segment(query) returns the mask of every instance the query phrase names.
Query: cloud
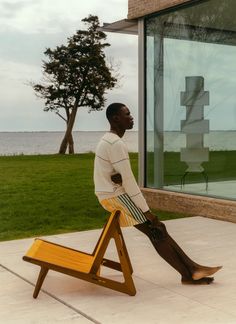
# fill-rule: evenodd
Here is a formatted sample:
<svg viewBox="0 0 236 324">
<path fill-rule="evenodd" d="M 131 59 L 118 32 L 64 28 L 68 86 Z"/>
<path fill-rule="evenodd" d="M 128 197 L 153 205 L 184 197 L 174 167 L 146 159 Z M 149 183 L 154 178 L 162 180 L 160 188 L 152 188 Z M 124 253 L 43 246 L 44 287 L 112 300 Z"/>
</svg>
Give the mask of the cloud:
<svg viewBox="0 0 236 324">
<path fill-rule="evenodd" d="M 28 7 L 29 6 L 34 5 L 37 3 L 33 0 L 29 0 L 27 1 L 14 2 L 10 1 L 4 1 L 0 3 L 0 7 L 1 17 L 4 17 L 8 19 L 15 18 L 19 13 L 21 11 Z"/>
<path fill-rule="evenodd" d="M 0 95 L 1 99 L 0 114 L 0 131 L 7 130 L 64 130 L 65 125 L 54 113 L 43 113 L 44 101 L 36 98 L 31 87 L 25 85 L 27 81 L 40 81 L 42 74 L 42 59 L 45 59 L 43 53 L 47 47 L 54 48 L 58 45 L 65 44 L 68 37 L 72 36 L 76 30 L 83 27 L 81 20 L 90 14 L 98 15 L 101 23 L 110 22 L 127 17 L 127 0 L 107 0 L 103 1 L 91 0 L 84 1 L 80 0 L 59 0 L 55 1 L 41 0 L 6 0 L 0 2 L 0 36 L 1 40 L 0 55 Z M 120 87 L 107 92 L 107 103 L 114 101 L 122 101 L 136 111 L 137 103 L 137 37 L 117 34 L 108 34 L 108 41 L 111 45 L 106 51 L 107 56 L 113 58 L 114 62 L 120 62 L 120 74 L 123 76 L 120 83 Z M 87 127 L 103 129 L 107 127 L 104 119 L 103 112 L 88 114 L 85 107 L 79 118 L 75 128 Z"/>
<path fill-rule="evenodd" d="M 8 62 L 16 62 L 24 64 L 41 66 L 41 61 L 43 58 L 43 53 L 47 47 L 53 47 L 62 43 L 66 40 L 65 35 L 60 33 L 52 34 L 39 33 L 37 34 L 24 33 L 20 31 L 9 31 L 8 33 L 0 32 L 1 43 L 0 52 L 0 58 Z"/>
<path fill-rule="evenodd" d="M 65 0 L 50 1 L 46 0 L 27 0 L 29 1 L 16 0 L 15 2 L 9 1 L 5 1 L 0 4 L 0 16 L 1 20 L 0 24 L 1 30 L 19 30 L 25 33 L 52 32 L 52 33 L 64 30 L 64 31 L 75 30 L 82 27 L 81 19 L 91 14 L 99 15 L 101 22 L 113 21 L 127 17 L 127 0 L 120 0 L 118 1 L 114 0 L 98 2 L 97 0 L 87 0 L 85 4 L 77 0 L 70 0 L 69 3 Z"/>
</svg>

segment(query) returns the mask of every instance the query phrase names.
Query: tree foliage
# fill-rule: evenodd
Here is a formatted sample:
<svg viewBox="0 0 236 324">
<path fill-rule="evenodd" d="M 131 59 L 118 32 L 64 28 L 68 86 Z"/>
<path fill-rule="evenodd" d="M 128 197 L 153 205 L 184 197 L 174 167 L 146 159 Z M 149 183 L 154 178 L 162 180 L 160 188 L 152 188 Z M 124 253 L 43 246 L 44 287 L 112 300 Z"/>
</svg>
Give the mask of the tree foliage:
<svg viewBox="0 0 236 324">
<path fill-rule="evenodd" d="M 105 33 L 101 31 L 98 17 L 90 15 L 82 20 L 87 26 L 86 30 L 78 30 L 72 37 L 68 38 L 66 45 L 58 46 L 54 49 L 47 48 L 44 53 L 48 59 L 43 61 L 43 81 L 39 84 L 32 84 L 34 90 L 37 95 L 45 100 L 45 111 L 54 111 L 65 120 L 67 126 L 65 135 L 60 148 L 59 153 L 65 153 L 68 145 L 70 154 L 74 152 L 73 146 L 72 131 L 77 111 L 79 107 L 87 107 L 91 110 L 101 110 L 105 103 L 105 96 L 106 90 L 113 88 L 117 81 L 113 68 L 106 60 L 104 49 L 111 45 L 106 42 L 106 37 Z M 61 113 L 61 109 L 64 109 L 64 117 Z"/>
</svg>

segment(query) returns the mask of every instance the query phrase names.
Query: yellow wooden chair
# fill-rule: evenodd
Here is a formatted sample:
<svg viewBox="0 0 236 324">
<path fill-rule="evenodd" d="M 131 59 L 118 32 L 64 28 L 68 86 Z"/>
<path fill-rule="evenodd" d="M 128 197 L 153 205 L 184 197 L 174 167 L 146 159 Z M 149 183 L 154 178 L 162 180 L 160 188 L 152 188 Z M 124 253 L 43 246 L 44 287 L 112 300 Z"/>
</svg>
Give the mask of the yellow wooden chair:
<svg viewBox="0 0 236 324">
<path fill-rule="evenodd" d="M 136 290 L 133 282 L 132 275 L 133 270 L 122 233 L 119 224 L 119 220 L 120 210 L 112 213 L 104 227 L 96 246 L 92 254 L 90 254 L 73 249 L 40 239 L 35 239 L 35 240 L 31 247 L 23 258 L 24 261 L 30 262 L 40 266 L 41 268 L 33 295 L 36 299 L 38 295 L 49 269 L 59 272 L 102 286 L 121 292 L 128 294 L 132 296 L 136 294 Z M 108 267 L 123 273 L 124 281 L 122 282 L 107 278 L 100 275 L 100 267 L 102 266 Z M 118 262 L 104 258 L 105 253 L 112 237 L 114 239 L 120 263 Z"/>
</svg>

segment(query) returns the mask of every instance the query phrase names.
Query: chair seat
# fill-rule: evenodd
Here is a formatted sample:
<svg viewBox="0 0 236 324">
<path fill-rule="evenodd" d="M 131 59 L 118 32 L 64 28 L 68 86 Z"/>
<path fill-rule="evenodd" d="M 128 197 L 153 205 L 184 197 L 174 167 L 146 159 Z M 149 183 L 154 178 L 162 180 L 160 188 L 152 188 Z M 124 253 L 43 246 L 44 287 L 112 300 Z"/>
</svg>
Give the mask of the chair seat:
<svg viewBox="0 0 236 324">
<path fill-rule="evenodd" d="M 75 250 L 48 242 L 41 240 L 37 239 L 27 253 L 26 256 L 42 262 L 53 264 L 57 266 L 69 269 L 86 273 L 89 273 L 94 260 L 94 256 Z"/>
<path fill-rule="evenodd" d="M 37 265 L 41 267 L 40 271 L 33 295 L 34 298 L 37 298 L 45 278 L 49 270 L 53 270 L 68 275 L 111 289 L 134 296 L 136 292 L 132 277 L 133 270 L 125 243 L 119 224 L 120 211 L 118 209 L 112 213 L 104 227 L 99 239 L 92 254 L 90 254 L 40 239 L 36 239 L 28 251 L 23 257 L 23 260 Z M 124 282 L 121 282 L 101 275 L 101 265 L 123 273 Z M 111 239 L 114 239 L 117 253 L 120 262 L 115 261 L 104 258 L 106 251 Z"/>
</svg>

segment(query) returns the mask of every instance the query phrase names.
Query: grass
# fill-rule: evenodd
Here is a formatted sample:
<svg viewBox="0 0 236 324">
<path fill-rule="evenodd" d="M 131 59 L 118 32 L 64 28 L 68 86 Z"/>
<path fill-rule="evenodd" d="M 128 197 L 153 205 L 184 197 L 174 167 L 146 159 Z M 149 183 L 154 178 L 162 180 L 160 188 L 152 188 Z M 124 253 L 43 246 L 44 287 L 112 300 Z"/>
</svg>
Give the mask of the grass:
<svg viewBox="0 0 236 324">
<path fill-rule="evenodd" d="M 102 227 L 108 214 L 102 208 L 99 204 L 94 194 L 93 179 L 93 164 L 94 154 L 89 153 L 70 156 L 50 155 L 26 156 L 4 156 L 0 157 L 1 178 L 0 179 L 0 195 L 1 199 L 0 206 L 0 241 L 30 237 L 93 229 Z M 163 212 L 159 212 L 159 218 L 163 220 L 173 218 L 178 218 L 185 215 Z M 138 162 L 138 154 L 134 153 L 130 155 L 133 169 L 137 176 Z"/>
<path fill-rule="evenodd" d="M 209 182 L 225 181 L 230 180 L 236 180 L 236 151 L 209 151 L 209 161 L 202 164 L 206 173 L 207 173 Z M 181 161 L 180 152 L 164 152 L 164 186 L 180 184 L 182 176 L 187 168 L 187 164 Z M 154 156 L 152 152 L 147 155 L 148 170 L 147 175 L 149 185 L 152 185 L 154 176 L 153 168 L 154 162 Z M 185 184 L 190 183 L 205 182 L 201 173 L 189 173 L 185 180 Z"/>
</svg>

